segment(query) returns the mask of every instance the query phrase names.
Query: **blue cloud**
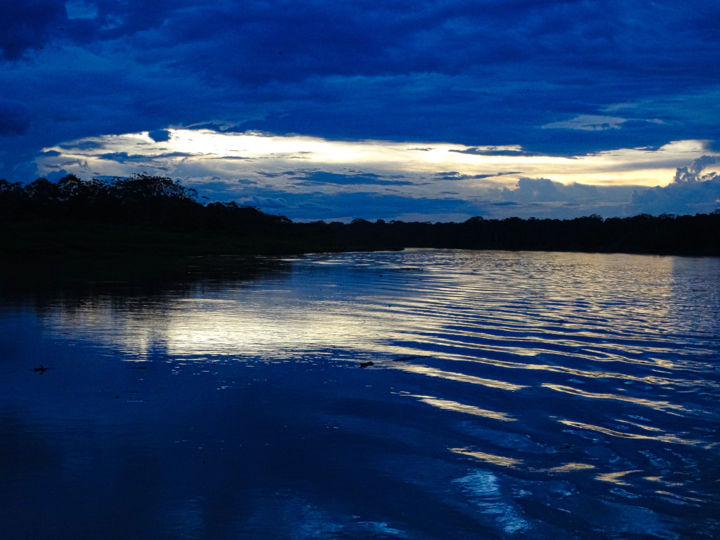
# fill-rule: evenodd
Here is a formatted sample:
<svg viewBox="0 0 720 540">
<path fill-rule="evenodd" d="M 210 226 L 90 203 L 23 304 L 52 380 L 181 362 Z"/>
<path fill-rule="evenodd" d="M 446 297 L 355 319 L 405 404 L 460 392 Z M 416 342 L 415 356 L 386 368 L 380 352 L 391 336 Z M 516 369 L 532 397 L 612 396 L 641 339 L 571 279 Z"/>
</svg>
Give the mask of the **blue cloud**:
<svg viewBox="0 0 720 540">
<path fill-rule="evenodd" d="M 299 185 L 316 185 L 320 184 L 341 185 L 371 185 L 392 186 L 413 185 L 413 182 L 405 180 L 384 178 L 377 174 L 369 173 L 357 173 L 343 174 L 324 171 L 301 171 L 303 172 L 291 173 L 294 177 L 300 180 Z"/>
<path fill-rule="evenodd" d="M 469 174 L 462 174 L 456 171 L 447 171 L 445 172 L 437 173 L 433 175 L 433 180 L 450 181 L 457 181 L 471 179 L 480 179 L 495 178 L 503 176 L 521 174 L 516 171 L 497 172 L 493 173 L 468 175 Z M 516 155 L 511 152 L 507 154 L 489 154 L 492 155 Z M 450 152 L 464 153 L 465 152 L 454 150 L 450 150 Z M 470 153 L 475 154 L 475 152 L 471 152 Z"/>
<path fill-rule="evenodd" d="M 0 136 L 16 135 L 25 133 L 30 123 L 31 117 L 29 108 L 20 102 L 8 100 L 0 99 Z"/>
<path fill-rule="evenodd" d="M 474 155 L 491 156 L 496 155 L 513 156 L 532 155 L 532 153 L 525 151 L 527 150 L 519 149 L 487 148 L 470 147 L 462 150 L 454 149 L 449 150 L 453 152 Z"/>
<path fill-rule="evenodd" d="M 710 213 L 720 208 L 720 174 L 711 171 L 703 174 L 707 167 L 711 166 L 718 162 L 718 158 L 711 156 L 703 156 L 686 167 L 678 168 L 673 182 L 667 186 L 654 188 L 632 194 L 632 213 L 664 214 L 662 213 L 681 214 Z"/>
<path fill-rule="evenodd" d="M 470 217 L 479 213 L 480 208 L 475 203 L 457 198 L 414 198 L 397 195 L 386 195 L 369 192 L 328 194 L 318 193 L 293 193 L 277 190 L 257 188 L 244 190 L 244 196 L 238 199 L 241 203 L 251 205 L 267 211 L 283 215 L 296 220 L 315 220 L 319 218 L 330 220 L 338 219 L 347 221 L 356 218 L 373 220 L 378 219 L 393 219 L 409 215 L 413 219 L 432 221 L 439 219 Z"/>
<path fill-rule="evenodd" d="M 256 129 L 276 133 L 297 133 L 342 139 L 372 138 L 422 142 L 442 141 L 466 144 L 487 155 L 486 145 L 517 145 L 524 148 L 510 153 L 574 155 L 603 149 L 660 146 L 672 140 L 701 139 L 720 142 L 720 78 L 712 67 L 720 64 L 720 39 L 715 22 L 720 19 L 720 4 L 703 0 L 655 2 L 487 0 L 468 2 L 464 0 L 369 3 L 291 0 L 234 2 L 230 0 L 164 0 L 149 3 L 143 0 L 26 0 L 0 3 L 0 84 L 5 102 L 0 103 L 0 175 L 31 179 L 34 156 L 44 147 L 86 136 L 147 131 L 158 144 L 168 135 L 155 127 L 203 125 L 238 131 Z"/>
<path fill-rule="evenodd" d="M 147 135 L 156 142 L 161 142 L 168 141 L 170 137 L 170 132 L 167 130 L 153 130 Z"/>
<path fill-rule="evenodd" d="M 596 186 L 578 183 L 564 184 L 547 179 L 539 178 L 520 178 L 516 188 L 512 189 L 504 188 L 502 197 L 511 201 L 520 203 L 545 202 L 580 203 L 588 204 L 603 203 L 628 203 L 632 193 L 638 189 L 636 186 Z"/>
<path fill-rule="evenodd" d="M 675 183 L 664 187 L 658 187 L 634 194 L 632 198 L 632 214 L 646 213 L 656 215 L 668 213 L 680 215 L 702 213 L 709 213 L 720 209 L 720 176 L 709 181 L 686 184 L 679 184 Z"/>
<path fill-rule="evenodd" d="M 57 25 L 65 19 L 64 3 L 51 0 L 25 0 L 3 2 L 0 8 L 0 50 L 5 59 L 16 60 L 29 50 L 42 48 L 51 37 Z"/>
<path fill-rule="evenodd" d="M 103 159 L 119 163 L 138 162 L 136 163 L 146 164 L 150 161 L 146 155 L 134 154 L 129 154 L 126 152 L 112 152 L 110 153 L 98 154 L 97 157 Z M 171 152 L 153 155 L 153 159 L 158 160 L 165 158 L 175 158 L 190 157 L 191 154 L 180 152 Z M 49 152 L 45 152 L 45 155 L 49 155 Z"/>
</svg>

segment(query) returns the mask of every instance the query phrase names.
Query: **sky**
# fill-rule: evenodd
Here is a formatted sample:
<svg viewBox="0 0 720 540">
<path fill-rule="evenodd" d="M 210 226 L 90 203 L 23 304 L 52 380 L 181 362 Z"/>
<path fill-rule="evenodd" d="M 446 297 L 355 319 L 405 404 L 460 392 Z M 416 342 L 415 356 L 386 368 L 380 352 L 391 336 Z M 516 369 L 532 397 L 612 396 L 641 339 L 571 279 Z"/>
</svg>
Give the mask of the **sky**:
<svg viewBox="0 0 720 540">
<path fill-rule="evenodd" d="M 299 220 L 397 219 L 430 221 L 461 220 L 471 217 L 560 217 L 712 212 L 720 206 L 720 3 L 712 1 L 579 0 L 371 1 L 87 0 L 0 1 L 0 178 L 25 182 L 43 176 L 55 181 L 69 172 L 86 179 L 147 173 L 169 176 L 197 189 L 204 200 L 234 201 Z"/>
</svg>

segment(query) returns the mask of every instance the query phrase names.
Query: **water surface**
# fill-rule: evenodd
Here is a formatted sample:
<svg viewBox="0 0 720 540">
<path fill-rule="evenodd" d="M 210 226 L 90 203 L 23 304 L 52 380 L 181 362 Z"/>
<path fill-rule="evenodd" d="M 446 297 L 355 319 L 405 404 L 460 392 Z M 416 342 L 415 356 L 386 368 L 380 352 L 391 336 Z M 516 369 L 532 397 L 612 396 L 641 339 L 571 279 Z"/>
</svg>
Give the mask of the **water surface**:
<svg viewBox="0 0 720 540">
<path fill-rule="evenodd" d="M 19 292 L 6 282 L 0 308 L 0 521 L 9 538 L 235 538 L 244 537 L 333 538 L 568 538 L 609 537 L 710 538 L 720 536 L 720 413 L 720 259 L 592 254 L 412 250 L 395 252 L 319 255 L 259 262 L 252 275 L 202 276 L 147 282 L 116 280 Z"/>
</svg>

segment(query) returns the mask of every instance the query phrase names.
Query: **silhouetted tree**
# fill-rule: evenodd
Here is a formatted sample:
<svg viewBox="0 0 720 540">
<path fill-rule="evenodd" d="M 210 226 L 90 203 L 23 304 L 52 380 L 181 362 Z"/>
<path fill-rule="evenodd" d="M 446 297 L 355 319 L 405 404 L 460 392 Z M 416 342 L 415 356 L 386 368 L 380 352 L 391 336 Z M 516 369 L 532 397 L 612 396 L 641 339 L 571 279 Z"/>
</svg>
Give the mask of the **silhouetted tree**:
<svg viewBox="0 0 720 540">
<path fill-rule="evenodd" d="M 395 249 L 405 247 L 433 247 L 477 249 L 552 250 L 720 255 L 720 210 L 708 215 L 680 216 L 665 214 L 657 217 L 645 214 L 627 218 L 604 218 L 594 215 L 570 220 L 509 218 L 501 220 L 484 219 L 478 216 L 461 223 L 425 223 L 355 219 L 349 224 L 334 222 L 293 223 L 285 217 L 266 214 L 255 208 L 231 202 L 199 203 L 196 191 L 166 177 L 139 175 L 128 178 L 83 181 L 72 174 L 54 183 L 42 177 L 27 185 L 0 180 L 0 219 L 6 223 L 48 222 L 47 231 L 73 225 L 72 233 L 78 237 L 64 240 L 82 243 L 89 249 L 104 249 L 100 244 L 110 242 L 112 234 L 127 249 L 146 240 L 143 236 L 127 236 L 128 227 L 145 227 L 145 236 L 167 235 L 164 248 L 188 251 L 202 251 L 211 247 L 216 251 L 268 252 L 326 250 Z M 88 236 L 99 224 L 105 226 L 103 239 Z M 36 244 L 41 246 L 45 240 L 37 238 Z"/>
</svg>

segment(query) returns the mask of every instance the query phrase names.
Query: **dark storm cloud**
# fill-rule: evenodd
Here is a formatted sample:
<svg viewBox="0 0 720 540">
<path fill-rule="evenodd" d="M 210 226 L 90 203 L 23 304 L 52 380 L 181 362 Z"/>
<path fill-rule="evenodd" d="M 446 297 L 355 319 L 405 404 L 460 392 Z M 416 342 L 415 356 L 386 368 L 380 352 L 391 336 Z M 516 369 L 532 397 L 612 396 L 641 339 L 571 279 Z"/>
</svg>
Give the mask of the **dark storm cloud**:
<svg viewBox="0 0 720 540">
<path fill-rule="evenodd" d="M 266 2 L 194 1 L 87 0 L 84 4 L 94 8 L 95 17 L 83 19 L 84 33 L 72 33 L 78 19 L 69 19 L 64 1 L 28 0 L 3 7 L 6 28 L 25 38 L 4 39 L 2 48 L 15 58 L 27 48 L 39 47 L 52 38 L 86 42 L 89 35 L 96 41 L 125 39 L 131 47 L 147 46 L 148 60 L 166 59 L 168 51 L 199 53 L 177 57 L 177 63 L 215 72 L 219 69 L 237 80 L 253 81 L 304 79 L 313 75 L 367 75 L 413 73 L 464 73 L 479 66 L 533 61 L 566 66 L 564 80 L 578 84 L 593 84 L 593 68 L 654 72 L 657 67 L 646 61 L 662 58 L 665 67 L 688 71 L 690 59 L 682 53 L 699 49 L 697 39 L 689 39 L 697 28 L 703 40 L 717 41 L 717 36 L 706 20 L 720 14 L 718 8 L 701 1 L 661 5 L 637 5 L 630 9 L 621 2 L 605 1 L 602 6 L 582 1 L 481 1 L 352 3 L 284 1 Z M 575 66 L 583 68 L 579 73 L 566 69 Z M 659 38 L 674 37 L 663 44 Z M 667 57 L 667 51 L 679 51 Z"/>
<path fill-rule="evenodd" d="M 720 140 L 720 78 L 715 67 L 720 59 L 720 36 L 713 21 L 720 20 L 720 4 L 703 0 L 670 2 L 486 0 L 482 1 L 310 2 L 295 0 L 264 1 L 136 0 L 26 0 L 0 4 L 0 86 L 3 100 L 29 104 L 25 114 L 0 108 L 0 131 L 4 136 L 0 162 L 7 170 L 27 171 L 34 155 L 43 147 L 86 136 L 148 131 L 155 142 L 163 142 L 167 126 L 211 126 L 233 131 L 249 129 L 347 139 L 375 138 L 423 142 L 444 141 L 466 144 L 487 156 L 486 145 L 522 145 L 517 156 L 543 152 L 568 155 L 613 148 L 657 145 L 688 138 Z M 583 117 L 614 117 L 606 129 L 589 130 Z"/>
<path fill-rule="evenodd" d="M 4 59 L 15 60 L 21 57 L 26 50 L 42 48 L 62 23 L 65 18 L 65 12 L 64 3 L 51 0 L 31 0 L 13 1 L 9 0 L 3 2 L 0 8 L 0 50 Z"/>
<path fill-rule="evenodd" d="M 717 42 L 717 33 L 707 26 L 706 18 L 720 15 L 720 10 L 703 2 L 666 3 L 662 6 L 636 5 L 629 9 L 621 2 L 608 1 L 600 5 L 581 1 L 517 2 L 436 2 L 432 1 L 368 3 L 278 1 L 274 2 L 248 1 L 239 6 L 236 2 L 163 1 L 148 3 L 144 1 L 87 0 L 85 4 L 96 7 L 96 16 L 83 22 L 85 31 L 76 35 L 68 31 L 77 19 L 68 20 L 63 1 L 33 0 L 7 6 L 6 26 L 26 33 L 33 39 L 4 40 L 3 50 L 17 57 L 25 48 L 38 47 L 50 39 L 65 39 L 83 43 L 91 35 L 96 42 L 123 39 L 129 53 L 144 50 L 148 62 L 166 61 L 172 56 L 177 65 L 250 83 L 299 80 L 318 75 L 395 75 L 413 73 L 463 74 L 484 66 L 500 66 L 510 71 L 514 64 L 540 63 L 541 67 L 553 66 L 557 71 L 552 78 L 575 86 L 596 84 L 596 70 L 653 73 L 652 79 L 671 79 L 670 73 L 657 74 L 658 61 L 675 74 L 693 72 L 711 52 L 693 59 L 689 53 L 702 51 L 695 29 L 702 32 L 702 39 Z"/>
<path fill-rule="evenodd" d="M 0 136 L 7 135 L 15 135 L 24 133 L 29 126 L 31 115 L 28 107 L 22 103 L 14 101 L 0 99 Z"/>
</svg>

